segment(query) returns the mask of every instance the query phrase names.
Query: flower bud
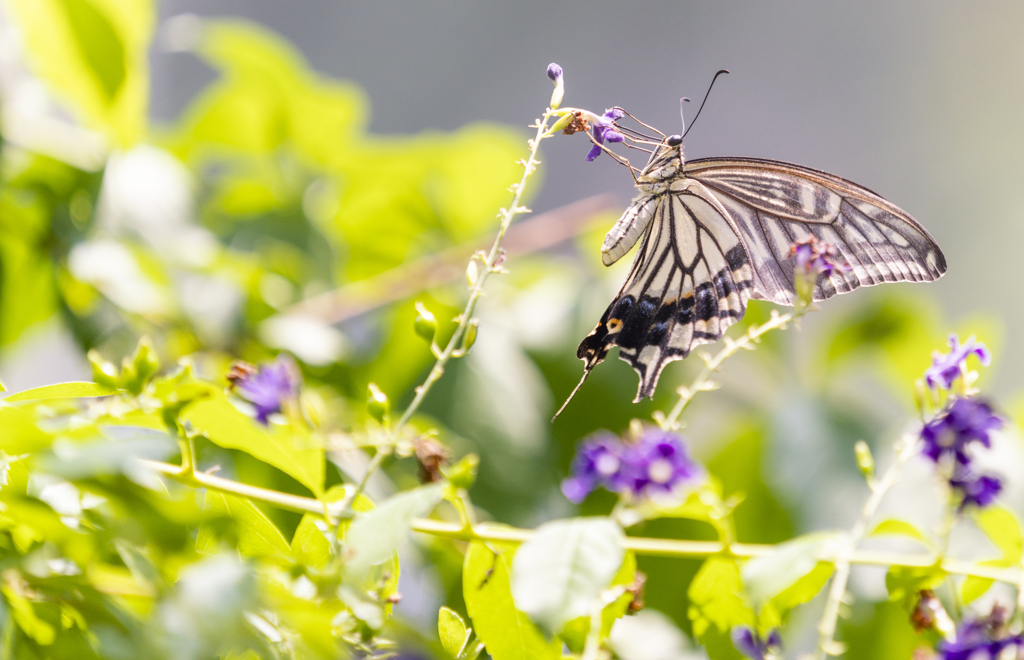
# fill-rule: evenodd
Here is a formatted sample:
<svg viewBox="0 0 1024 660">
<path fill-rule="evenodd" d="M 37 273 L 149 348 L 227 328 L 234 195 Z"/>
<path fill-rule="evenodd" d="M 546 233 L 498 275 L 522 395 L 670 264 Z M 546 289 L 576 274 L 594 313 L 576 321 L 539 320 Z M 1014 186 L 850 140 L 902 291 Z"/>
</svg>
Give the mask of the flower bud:
<svg viewBox="0 0 1024 660">
<path fill-rule="evenodd" d="M 432 313 L 424 306 L 422 302 L 417 302 L 415 306 L 417 311 L 417 315 L 414 322 L 415 333 L 429 343 L 433 342 L 436 334 L 437 326 L 436 319 Z"/>
<path fill-rule="evenodd" d="M 119 376 L 117 368 L 114 364 L 104 359 L 100 353 L 94 349 L 90 349 L 87 354 L 87 358 L 91 368 L 94 382 L 104 387 L 111 389 L 117 389 Z"/>
<path fill-rule="evenodd" d="M 468 454 L 455 464 L 446 468 L 442 468 L 442 472 L 453 486 L 466 489 L 470 488 L 474 482 L 478 471 L 479 461 L 479 457 L 475 454 Z"/>
<path fill-rule="evenodd" d="M 464 334 L 461 348 L 463 352 L 468 352 L 474 344 L 477 338 L 479 323 L 480 323 L 478 319 L 472 319 L 469 323 Z"/>
<path fill-rule="evenodd" d="M 389 404 L 388 397 L 378 387 L 375 383 L 368 384 L 368 392 L 367 409 L 370 415 L 379 423 L 383 424 L 385 418 L 389 411 Z"/>
<path fill-rule="evenodd" d="M 466 272 L 467 283 L 470 287 L 474 286 L 478 280 L 480 273 L 479 265 L 475 257 L 469 261 Z"/>
<path fill-rule="evenodd" d="M 142 337 L 139 341 L 135 353 L 130 357 L 125 357 L 122 361 L 122 368 L 120 378 L 120 386 L 133 394 L 140 394 L 153 375 L 159 370 L 160 362 L 152 343 L 148 337 Z"/>
<path fill-rule="evenodd" d="M 556 109 L 560 106 L 564 93 L 564 77 L 562 68 L 557 63 L 550 63 L 547 69 L 547 76 L 554 82 L 555 86 L 549 105 L 552 109 Z"/>
<path fill-rule="evenodd" d="M 873 477 L 875 472 L 875 465 L 871 451 L 866 442 L 859 440 L 855 445 L 854 450 L 858 466 L 863 475 L 869 479 Z"/>
<path fill-rule="evenodd" d="M 548 135 L 552 135 L 563 130 L 573 122 L 576 118 L 574 114 L 570 112 L 566 112 L 565 114 L 561 115 L 547 132 Z"/>
</svg>

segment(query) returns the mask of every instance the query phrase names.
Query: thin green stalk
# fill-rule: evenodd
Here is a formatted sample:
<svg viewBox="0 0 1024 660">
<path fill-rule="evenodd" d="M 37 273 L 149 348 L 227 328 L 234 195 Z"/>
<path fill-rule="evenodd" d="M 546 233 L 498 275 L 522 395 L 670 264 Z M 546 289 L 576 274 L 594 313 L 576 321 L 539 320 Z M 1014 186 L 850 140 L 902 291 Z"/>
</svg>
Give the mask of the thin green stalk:
<svg viewBox="0 0 1024 660">
<path fill-rule="evenodd" d="M 667 430 L 674 430 L 678 428 L 679 418 L 698 392 L 714 388 L 709 380 L 726 359 L 740 350 L 751 347 L 766 333 L 772 330 L 782 328 L 806 314 L 813 307 L 801 306 L 792 311 L 781 315 L 773 309 L 770 321 L 758 326 L 752 326 L 743 336 L 734 340 L 728 337 L 724 339 L 725 348 L 711 358 L 705 357 L 705 367 L 689 386 L 680 387 L 678 391 L 680 398 L 667 416 L 662 417 L 658 412 L 654 417 L 661 427 Z"/>
<path fill-rule="evenodd" d="M 462 342 L 472 322 L 475 309 L 490 274 L 502 271 L 501 264 L 504 254 L 501 246 L 507 232 L 516 216 L 530 211 L 520 203 L 529 178 L 536 170 L 540 162 L 537 157 L 541 140 L 548 136 L 548 122 L 555 113 L 550 108 L 536 124 L 537 132 L 534 138 L 528 141 L 530 150 L 528 159 L 523 161 L 524 171 L 519 183 L 512 185 L 513 198 L 509 207 L 501 209 L 499 230 L 490 249 L 486 256 L 474 255 L 470 262 L 471 266 L 479 260 L 482 264 L 470 288 L 469 297 L 453 334 L 443 350 L 439 354 L 425 381 L 417 387 L 415 397 L 396 422 L 388 427 L 388 442 L 378 448 L 365 473 L 350 495 L 346 497 L 342 515 L 351 514 L 351 506 L 364 490 L 371 476 L 393 452 L 395 439 L 416 412 L 435 383 L 439 380 L 451 358 L 463 355 Z"/>
<path fill-rule="evenodd" d="M 535 172 L 539 162 L 537 158 L 540 142 L 544 138 L 548 128 L 548 121 L 553 114 L 549 109 L 542 119 L 536 123 L 537 132 L 534 138 L 528 141 L 530 152 L 528 159 L 524 163 L 524 171 L 519 183 L 512 186 L 513 198 L 510 207 L 500 210 L 500 227 L 489 252 L 484 259 L 482 267 L 471 287 L 469 298 L 463 311 L 459 318 L 459 323 L 445 348 L 438 357 L 426 380 L 416 390 L 416 395 L 394 426 L 392 433 L 400 431 L 418 409 L 435 382 L 443 375 L 446 364 L 456 352 L 471 321 L 477 303 L 483 291 L 483 287 L 490 274 L 501 270 L 499 260 L 503 255 L 501 246 L 508 228 L 516 216 L 529 211 L 526 207 L 521 206 L 521 200 L 529 178 Z M 477 259 L 476 255 L 471 262 Z"/>
<path fill-rule="evenodd" d="M 183 474 L 180 466 L 156 461 L 142 461 L 149 467 L 171 479 L 189 486 L 261 501 L 286 510 L 324 516 L 323 504 L 317 500 L 249 485 L 202 472 Z M 762 556 L 773 551 L 775 546 L 766 544 L 726 543 L 715 541 L 699 541 L 636 537 L 626 537 L 624 548 L 646 556 L 701 558 L 724 554 L 742 558 Z M 484 523 L 468 527 L 460 522 L 448 522 L 429 519 L 414 519 L 411 524 L 411 530 L 442 538 L 466 541 L 506 541 L 520 543 L 530 539 L 534 531 L 530 530 L 488 525 Z M 931 553 L 910 554 L 864 550 L 855 550 L 847 556 L 851 564 L 883 566 L 930 567 L 940 561 L 939 555 Z M 979 565 L 973 562 L 941 558 L 941 568 L 951 574 L 986 578 L 1017 585 L 1024 579 L 1024 572 L 1019 568 L 1004 568 Z M 340 511 L 340 502 L 329 505 L 331 514 L 336 516 Z"/>
<path fill-rule="evenodd" d="M 852 528 L 843 547 L 834 559 L 835 568 L 822 617 L 818 627 L 819 633 L 819 640 L 817 648 L 817 657 L 822 660 L 831 655 L 837 655 L 842 652 L 834 638 L 839 616 L 841 603 L 845 594 L 852 564 L 857 562 L 856 544 L 867 534 L 867 526 L 875 515 L 885 495 L 899 479 L 902 469 L 915 452 L 917 433 L 907 433 L 896 444 L 896 459 L 879 481 L 869 482 L 871 493 L 862 510 L 861 515 Z M 933 564 L 939 557 L 932 557 Z"/>
</svg>

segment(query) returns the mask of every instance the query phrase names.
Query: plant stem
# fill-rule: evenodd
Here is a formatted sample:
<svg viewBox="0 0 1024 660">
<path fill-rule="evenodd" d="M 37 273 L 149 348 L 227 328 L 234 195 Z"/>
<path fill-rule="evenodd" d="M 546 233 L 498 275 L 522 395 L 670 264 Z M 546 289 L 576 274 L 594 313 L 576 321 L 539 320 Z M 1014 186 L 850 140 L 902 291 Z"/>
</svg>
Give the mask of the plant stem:
<svg viewBox="0 0 1024 660">
<path fill-rule="evenodd" d="M 371 476 L 393 452 L 396 438 L 418 409 L 436 381 L 440 379 L 450 359 L 461 355 L 460 348 L 487 279 L 491 273 L 500 272 L 504 254 L 501 246 L 507 232 L 516 216 L 530 211 L 521 205 L 523 192 L 530 177 L 535 171 L 539 162 L 537 158 L 540 142 L 547 132 L 549 119 L 554 116 L 550 108 L 536 124 L 537 132 L 534 138 L 528 141 L 530 150 L 528 159 L 523 161 L 524 169 L 520 182 L 512 186 L 513 196 L 511 205 L 499 212 L 500 222 L 498 232 L 488 253 L 483 258 L 475 254 L 470 261 L 470 266 L 479 258 L 483 264 L 471 285 L 468 300 L 453 334 L 435 362 L 424 382 L 416 388 L 415 397 L 396 422 L 388 428 L 388 442 L 380 446 L 353 492 L 345 499 L 339 518 L 352 514 L 351 506 L 364 490 Z"/>
<path fill-rule="evenodd" d="M 822 660 L 834 654 L 836 644 L 834 638 L 839 616 L 840 605 L 845 594 L 852 563 L 857 563 L 858 554 L 855 545 L 863 538 L 867 531 L 867 526 L 877 511 L 885 495 L 899 479 L 902 469 L 915 452 L 918 433 L 907 433 L 896 442 L 896 459 L 879 481 L 871 483 L 871 494 L 865 503 L 860 516 L 848 536 L 843 549 L 838 552 L 834 560 L 835 567 L 822 618 L 818 626 L 819 634 L 817 657 Z M 932 556 L 932 565 L 943 555 Z"/>
<path fill-rule="evenodd" d="M 536 123 L 537 132 L 534 138 L 528 141 L 530 151 L 528 159 L 524 163 L 524 171 L 520 181 L 512 187 L 513 197 L 510 206 L 499 211 L 500 226 L 490 250 L 483 261 L 483 266 L 470 288 L 470 295 L 454 333 L 435 363 L 424 383 L 416 388 L 416 395 L 392 429 L 392 434 L 397 434 L 411 418 L 417 410 L 435 382 L 443 375 L 445 366 L 457 350 L 470 323 L 477 303 L 482 293 L 484 284 L 491 273 L 500 271 L 500 258 L 503 256 L 501 246 L 507 230 L 516 216 L 529 210 L 520 204 L 527 183 L 539 163 L 537 158 L 540 142 L 545 136 L 552 111 L 548 110 L 542 119 Z"/>
<path fill-rule="evenodd" d="M 205 473 L 182 474 L 181 466 L 161 462 L 144 460 L 145 465 L 171 479 L 189 486 L 257 500 L 288 510 L 324 516 L 324 505 L 315 499 L 253 486 Z M 646 556 L 701 558 L 724 554 L 741 558 L 762 556 L 775 550 L 773 545 L 736 543 L 726 544 L 715 541 L 699 541 L 636 537 L 626 537 L 624 548 Z M 467 541 L 506 541 L 520 543 L 529 539 L 533 534 L 532 530 L 489 525 L 485 523 L 468 527 L 459 522 L 448 522 L 429 519 L 413 519 L 411 530 L 442 538 Z M 877 551 L 855 550 L 847 557 L 851 564 L 882 566 L 929 567 L 940 561 L 940 557 L 932 553 L 909 554 Z M 1017 585 L 1024 579 L 1024 571 L 1018 568 L 1004 568 L 979 565 L 973 562 L 941 558 L 941 567 L 948 573 L 986 578 Z M 328 505 L 333 516 L 341 512 L 341 508 L 341 502 Z"/>
<path fill-rule="evenodd" d="M 662 428 L 669 430 L 678 429 L 678 422 L 681 415 L 698 392 L 710 389 L 709 382 L 711 377 L 726 359 L 741 349 L 750 348 L 766 333 L 772 330 L 785 327 L 789 323 L 805 315 L 813 307 L 801 306 L 793 311 L 780 315 L 777 311 L 773 310 L 769 321 L 759 326 L 751 326 L 744 335 L 737 339 L 724 338 L 725 348 L 711 358 L 705 357 L 705 366 L 689 387 L 679 387 L 680 398 L 667 416 L 661 419 L 656 418 Z"/>
</svg>

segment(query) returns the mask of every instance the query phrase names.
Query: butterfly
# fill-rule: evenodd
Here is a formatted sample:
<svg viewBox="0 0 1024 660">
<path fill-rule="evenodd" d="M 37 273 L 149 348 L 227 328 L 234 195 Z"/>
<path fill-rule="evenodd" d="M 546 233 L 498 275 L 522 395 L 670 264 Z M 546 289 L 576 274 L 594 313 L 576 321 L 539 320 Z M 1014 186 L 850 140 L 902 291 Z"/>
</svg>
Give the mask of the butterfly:
<svg viewBox="0 0 1024 660">
<path fill-rule="evenodd" d="M 614 345 L 640 376 L 636 402 L 653 395 L 661 372 L 668 363 L 687 357 L 696 346 L 719 340 L 727 328 L 741 319 L 751 298 L 790 306 L 796 302 L 794 245 L 811 240 L 828 244 L 847 265 L 820 275 L 813 288 L 813 300 L 818 301 L 865 286 L 898 281 L 925 282 L 938 279 L 946 270 L 945 256 L 931 235 L 912 216 L 865 187 L 825 172 L 784 162 L 753 158 L 707 158 L 685 162 L 681 135 L 672 135 L 656 143 L 646 166 L 635 177 L 639 192 L 606 237 L 602 247 L 602 262 L 610 267 L 639 242 L 639 248 L 626 281 L 593 330 L 578 346 L 577 357 L 585 362 L 584 380 Z"/>
</svg>

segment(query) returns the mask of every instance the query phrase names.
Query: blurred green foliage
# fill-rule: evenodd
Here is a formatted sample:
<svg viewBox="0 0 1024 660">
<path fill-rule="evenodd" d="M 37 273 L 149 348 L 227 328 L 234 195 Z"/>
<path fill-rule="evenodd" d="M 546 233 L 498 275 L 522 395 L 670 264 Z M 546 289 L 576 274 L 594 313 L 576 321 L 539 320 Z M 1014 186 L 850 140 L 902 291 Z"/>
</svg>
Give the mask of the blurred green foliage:
<svg viewBox="0 0 1024 660">
<path fill-rule="evenodd" d="M 398 559 L 346 581 L 328 571 L 332 533 L 318 517 L 212 492 L 205 495 L 137 468 L 134 458 L 176 461 L 184 437 L 194 444 L 197 467 L 259 487 L 336 503 L 359 476 L 382 431 L 365 406 L 368 383 L 377 384 L 396 406 L 409 400 L 434 358 L 416 329 L 417 300 L 437 319 L 439 341 L 449 336 L 465 295 L 460 273 L 453 284 L 409 282 L 409 293 L 391 301 L 385 276 L 421 257 L 483 242 L 520 171 L 525 132 L 481 123 L 450 133 L 386 136 L 368 134 L 369 101 L 356 85 L 319 76 L 292 45 L 257 25 L 227 19 L 188 24 L 187 46 L 216 76 L 172 125 L 149 126 L 147 60 L 157 12 L 148 0 L 7 0 L 4 6 L 23 38 L 26 64 L 59 103 L 60 111 L 4 122 L 0 169 L 0 351 L 14 352 L 38 329 L 58 321 L 84 352 L 93 349 L 111 363 L 109 383 L 126 394 L 83 405 L 67 399 L 98 394 L 91 385 L 48 390 L 0 402 L 0 658 L 271 657 L 332 658 L 372 639 L 399 579 Z M 401 458 L 370 483 L 356 510 L 419 482 L 411 455 L 416 436 L 433 428 L 452 454 L 482 457 L 472 497 L 481 514 L 504 523 L 529 526 L 574 512 L 557 490 L 579 438 L 603 427 L 618 431 L 673 401 L 673 388 L 701 367 L 695 359 L 670 368 L 654 401 L 632 405 L 636 375 L 617 360 L 601 366 L 555 426 L 546 421 L 580 374 L 573 347 L 600 314 L 618 275 L 599 268 L 596 247 L 609 219 L 603 218 L 570 249 L 520 257 L 483 305 L 479 341 L 467 359 L 452 363 L 398 447 Z M 807 492 L 783 487 L 794 473 L 862 484 L 853 455 L 855 441 L 889 436 L 912 411 L 911 384 L 945 340 L 940 314 L 930 303 L 898 291 L 865 293 L 800 338 L 776 333 L 722 376 L 723 392 L 705 396 L 688 416 L 689 433 L 723 497 L 744 497 L 733 515 L 738 541 L 778 544 L 814 523 Z M 420 540 L 407 549 L 423 601 L 466 617 L 480 639 L 494 639 L 494 657 L 560 657 L 559 641 L 546 639 L 509 601 L 513 545 Z M 646 601 L 707 646 L 712 657 L 738 657 L 717 620 L 754 620 L 748 605 L 731 593 L 742 582 L 737 562 L 640 557 L 636 566 L 647 575 Z M 283 350 L 296 355 L 306 381 L 299 414 L 268 428 L 253 422 L 224 391 L 231 360 L 263 361 Z M 862 604 L 844 628 L 851 658 L 903 657 L 930 638 L 916 636 L 896 603 Z M 433 627 L 399 605 L 386 631 L 406 651 L 445 658 Z M 709 521 L 670 517 L 644 523 L 629 534 L 684 539 L 717 539 Z M 423 486 L 397 512 L 394 498 L 374 511 L 399 532 L 423 503 L 441 498 L 441 487 Z M 998 323 L 971 318 L 960 326 L 998 349 Z M 585 514 L 607 514 L 613 498 L 596 492 L 579 509 Z M 577 620 L 565 638 L 577 652 L 589 626 Z M 766 320 L 770 306 L 753 302 L 742 326 Z M 813 598 L 820 583 L 792 595 L 793 605 Z M 152 337 L 154 354 L 133 352 L 142 336 Z M 397 541 L 385 540 L 372 557 L 391 557 Z M 183 368 L 153 378 L 156 360 Z"/>
</svg>

